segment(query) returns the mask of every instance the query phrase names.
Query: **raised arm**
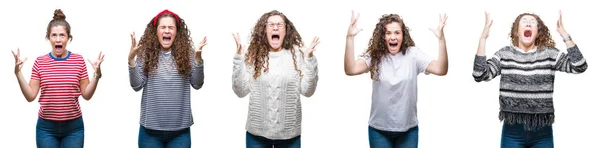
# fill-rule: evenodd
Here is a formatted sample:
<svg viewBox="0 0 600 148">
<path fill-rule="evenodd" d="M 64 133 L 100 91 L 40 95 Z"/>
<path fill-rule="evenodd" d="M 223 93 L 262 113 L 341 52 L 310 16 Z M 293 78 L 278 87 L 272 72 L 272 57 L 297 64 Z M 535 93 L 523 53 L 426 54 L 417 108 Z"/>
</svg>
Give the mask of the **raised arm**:
<svg viewBox="0 0 600 148">
<path fill-rule="evenodd" d="M 435 34 L 438 39 L 439 48 L 439 52 L 438 59 L 433 61 L 427 66 L 426 71 L 426 72 L 441 76 L 443 76 L 447 74 L 448 70 L 448 59 L 446 47 L 446 42 L 443 30 L 446 24 L 447 16 L 446 14 L 442 14 L 444 15 L 440 15 L 440 21 L 437 29 L 429 29 Z"/>
<path fill-rule="evenodd" d="M 344 68 L 346 75 L 350 76 L 357 75 L 367 72 L 368 68 L 368 67 L 364 59 L 360 58 L 362 59 L 355 60 L 354 49 L 354 38 L 362 29 L 357 28 L 357 21 L 359 16 L 359 12 L 355 14 L 353 10 L 352 12 L 351 22 L 350 24 L 346 38 L 346 43 L 344 59 Z"/>
<path fill-rule="evenodd" d="M 232 34 L 235 40 L 237 49 L 235 56 L 234 54 L 233 62 L 232 83 L 232 88 L 235 94 L 240 98 L 244 97 L 250 93 L 250 85 L 251 75 L 244 61 L 244 57 L 242 54 L 242 49 L 244 48 L 241 43 L 239 38 L 239 34 Z"/>
<path fill-rule="evenodd" d="M 90 80 L 88 79 L 84 79 L 80 80 L 80 88 L 82 97 L 86 100 L 90 100 L 94 94 L 97 87 L 98 82 L 102 75 L 100 66 L 104 59 L 104 53 L 103 55 L 101 51 L 96 60 L 92 60 L 88 59 L 88 60 L 93 67 L 94 71 L 95 69 L 95 73 L 94 77 Z M 87 69 L 85 63 L 83 63 L 82 68 L 83 69 L 80 69 L 86 73 Z M 84 78 L 83 74 L 80 74 L 80 78 Z"/>
<path fill-rule="evenodd" d="M 489 31 L 493 21 L 490 18 L 489 13 L 486 12 L 485 15 L 486 20 L 484 28 L 480 39 L 478 48 L 477 52 L 475 56 L 473 72 L 472 74 L 476 82 L 487 81 L 491 80 L 497 76 L 501 73 L 500 64 L 500 55 L 497 51 L 494 56 L 490 59 L 486 59 L 485 52 L 486 40 L 489 35 Z"/>
<path fill-rule="evenodd" d="M 557 30 L 563 39 L 567 47 L 567 52 L 566 54 L 561 52 L 558 56 L 556 65 L 555 66 L 555 70 L 561 71 L 563 72 L 577 74 L 585 72 L 588 66 L 586 61 L 579 49 L 571 38 L 571 37 L 566 31 L 562 22 L 562 12 L 559 11 L 559 19 L 557 22 Z"/>
<path fill-rule="evenodd" d="M 193 88 L 197 90 L 201 88 L 203 86 L 204 80 L 204 63 L 202 57 L 202 50 L 205 45 L 207 40 L 205 36 L 202 41 L 199 44 L 198 48 L 194 50 L 194 56 L 192 64 L 192 69 L 191 80 L 190 84 Z"/>
<path fill-rule="evenodd" d="M 23 59 L 20 58 L 20 49 L 17 49 L 17 53 L 11 50 L 15 60 L 15 68 L 14 72 L 16 76 L 22 93 L 27 101 L 30 102 L 34 101 L 39 91 L 40 86 L 40 82 L 39 78 L 37 74 L 37 60 L 34 64 L 34 66 L 32 72 L 33 73 L 29 83 L 28 84 L 21 72 L 21 69 L 23 66 L 24 61 L 28 59 L 27 58 Z"/>
<path fill-rule="evenodd" d="M 138 91 L 142 89 L 145 85 L 147 80 L 147 76 L 145 75 L 143 71 L 143 67 L 144 63 L 142 58 L 138 56 L 136 57 L 139 51 L 140 45 L 137 45 L 137 43 L 135 37 L 135 33 L 131 33 L 133 34 L 130 34 L 132 42 L 131 48 L 128 56 L 129 74 L 130 84 L 134 91 Z"/>
<path fill-rule="evenodd" d="M 301 59 L 302 59 L 301 64 L 302 71 L 300 91 L 303 96 L 307 97 L 311 97 L 314 93 L 316 89 L 318 81 L 318 63 L 316 57 L 312 55 L 315 49 L 315 48 L 320 42 L 318 37 L 315 37 L 312 42 L 310 46 L 304 50 L 304 55 Z"/>
</svg>

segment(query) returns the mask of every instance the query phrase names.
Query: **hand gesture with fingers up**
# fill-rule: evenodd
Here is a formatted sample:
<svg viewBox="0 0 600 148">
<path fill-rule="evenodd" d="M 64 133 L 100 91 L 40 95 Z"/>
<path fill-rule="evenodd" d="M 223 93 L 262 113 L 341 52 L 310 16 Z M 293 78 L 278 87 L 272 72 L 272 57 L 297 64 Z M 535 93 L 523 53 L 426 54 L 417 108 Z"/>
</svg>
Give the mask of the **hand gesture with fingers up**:
<svg viewBox="0 0 600 148">
<path fill-rule="evenodd" d="M 352 11 L 351 23 L 350 24 L 347 35 L 349 37 L 353 37 L 359 33 L 359 32 L 363 30 L 361 28 L 360 30 L 357 26 L 357 22 L 360 14 L 358 13 L 356 13 L 356 16 L 354 11 Z"/>
<path fill-rule="evenodd" d="M 11 50 L 12 53 L 14 57 L 15 61 L 15 68 L 14 70 L 15 74 L 20 72 L 24 62 L 25 60 L 26 62 L 27 58 L 22 59 L 20 56 L 20 50 L 18 47 L 16 54 L 15 52 Z"/>
</svg>

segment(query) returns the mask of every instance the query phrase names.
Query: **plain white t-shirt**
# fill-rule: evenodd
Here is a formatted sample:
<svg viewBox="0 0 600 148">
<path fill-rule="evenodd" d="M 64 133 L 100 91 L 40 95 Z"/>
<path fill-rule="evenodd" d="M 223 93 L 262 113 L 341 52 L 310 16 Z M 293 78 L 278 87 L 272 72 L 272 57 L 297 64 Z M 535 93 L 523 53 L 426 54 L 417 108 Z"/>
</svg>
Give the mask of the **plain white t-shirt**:
<svg viewBox="0 0 600 148">
<path fill-rule="evenodd" d="M 390 54 L 385 55 L 380 63 L 379 72 L 379 81 L 373 81 L 372 102 L 369 122 L 369 126 L 379 130 L 397 132 L 404 132 L 418 125 L 417 114 L 417 76 L 421 73 L 425 73 L 426 68 L 433 59 L 416 47 L 410 46 L 405 55 L 398 53 L 394 55 Z M 368 67 L 371 67 L 371 58 L 367 55 L 362 55 Z"/>
</svg>

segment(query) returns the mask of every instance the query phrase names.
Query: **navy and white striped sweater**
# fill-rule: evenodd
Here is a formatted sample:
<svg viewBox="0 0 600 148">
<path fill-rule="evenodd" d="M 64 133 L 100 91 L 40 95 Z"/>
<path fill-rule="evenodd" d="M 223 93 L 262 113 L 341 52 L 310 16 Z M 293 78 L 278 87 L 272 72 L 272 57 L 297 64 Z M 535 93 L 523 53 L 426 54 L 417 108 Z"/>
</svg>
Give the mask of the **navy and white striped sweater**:
<svg viewBox="0 0 600 148">
<path fill-rule="evenodd" d="M 499 119 L 511 124 L 517 123 L 524 124 L 526 129 L 531 130 L 551 125 L 554 121 L 553 95 L 554 87 L 555 71 L 559 71 L 576 74 L 584 72 L 587 68 L 587 62 L 576 45 L 567 49 L 568 53 L 564 53 L 553 47 L 544 47 L 540 50 L 534 50 L 530 52 L 525 52 L 517 47 L 511 46 L 506 46 L 495 53 L 494 56 L 488 59 L 484 56 L 475 56 L 473 74 L 475 82 L 488 81 L 500 75 L 500 94 L 499 98 L 500 104 L 500 110 Z"/>
</svg>

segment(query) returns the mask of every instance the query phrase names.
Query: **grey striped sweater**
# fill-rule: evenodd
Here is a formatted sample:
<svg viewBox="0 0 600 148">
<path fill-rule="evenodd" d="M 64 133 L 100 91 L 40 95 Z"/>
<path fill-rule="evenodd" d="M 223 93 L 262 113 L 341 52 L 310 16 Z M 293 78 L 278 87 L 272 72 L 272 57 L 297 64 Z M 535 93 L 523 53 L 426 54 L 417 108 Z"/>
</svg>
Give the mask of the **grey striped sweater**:
<svg viewBox="0 0 600 148">
<path fill-rule="evenodd" d="M 496 52 L 492 58 L 488 59 L 484 56 L 476 56 L 474 61 L 473 76 L 476 82 L 488 81 L 499 75 L 501 76 L 499 94 L 500 108 L 499 119 L 511 124 L 517 123 L 524 124 L 526 130 L 534 130 L 542 127 L 551 125 L 554 121 L 553 95 L 554 89 L 555 71 L 577 74 L 584 72 L 587 68 L 587 62 L 576 45 L 567 49 L 568 53 L 565 54 L 554 47 L 545 47 L 540 50 L 534 50 L 526 53 L 522 50 L 512 46 L 507 46 Z"/>
<path fill-rule="evenodd" d="M 263 72 L 256 80 L 253 77 L 254 72 L 253 67 L 245 64 L 243 55 L 235 54 L 233 61 L 232 88 L 236 95 L 241 98 L 249 94 L 249 103 L 246 130 L 251 134 L 275 140 L 295 138 L 301 134 L 302 110 L 300 95 L 308 97 L 313 95 L 317 87 L 318 77 L 317 61 L 315 56 L 308 58 L 304 58 L 296 48 L 295 54 L 298 68 L 303 72 L 301 77 L 294 67 L 291 51 L 284 49 L 278 52 L 269 52 L 269 72 Z"/>
<path fill-rule="evenodd" d="M 131 87 L 136 91 L 144 89 L 142 94 L 141 105 L 140 124 L 146 128 L 155 130 L 170 131 L 174 131 L 184 129 L 190 127 L 193 123 L 193 119 L 190 104 L 190 85 L 197 90 L 201 88 L 204 82 L 204 73 L 203 60 L 200 65 L 195 65 L 195 58 L 190 54 L 191 70 L 192 68 L 191 77 L 183 78 L 178 72 L 173 57 L 170 52 L 161 51 L 157 68 L 156 73 L 148 76 L 143 72 L 144 58 L 136 57 L 136 66 L 129 66 L 129 77 Z"/>
</svg>

